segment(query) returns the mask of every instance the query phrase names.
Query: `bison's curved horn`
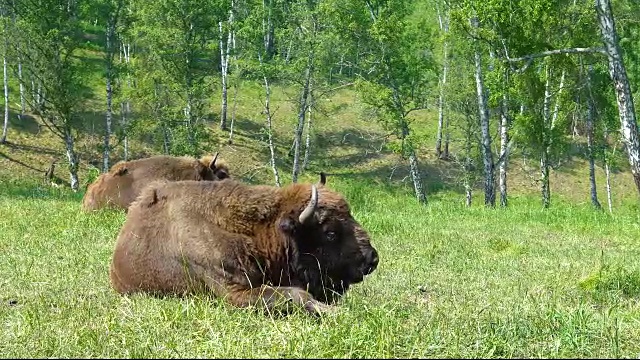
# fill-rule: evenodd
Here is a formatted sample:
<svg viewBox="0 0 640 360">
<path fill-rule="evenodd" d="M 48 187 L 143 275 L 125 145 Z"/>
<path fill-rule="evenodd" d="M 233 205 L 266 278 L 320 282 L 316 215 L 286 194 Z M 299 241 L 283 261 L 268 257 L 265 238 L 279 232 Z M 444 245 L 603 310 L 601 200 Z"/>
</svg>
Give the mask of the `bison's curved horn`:
<svg viewBox="0 0 640 360">
<path fill-rule="evenodd" d="M 300 223 L 305 223 L 309 221 L 312 217 L 316 209 L 318 201 L 318 191 L 316 186 L 312 184 L 311 193 L 311 198 L 308 204 L 302 213 L 300 214 L 299 219 Z"/>
<path fill-rule="evenodd" d="M 209 165 L 210 168 L 213 169 L 215 168 L 215 163 L 219 154 L 219 152 L 216 152 L 216 153 L 213 158 Z"/>
<path fill-rule="evenodd" d="M 320 183 L 321 185 L 325 185 L 326 183 L 326 174 L 324 172 L 320 172 Z"/>
</svg>

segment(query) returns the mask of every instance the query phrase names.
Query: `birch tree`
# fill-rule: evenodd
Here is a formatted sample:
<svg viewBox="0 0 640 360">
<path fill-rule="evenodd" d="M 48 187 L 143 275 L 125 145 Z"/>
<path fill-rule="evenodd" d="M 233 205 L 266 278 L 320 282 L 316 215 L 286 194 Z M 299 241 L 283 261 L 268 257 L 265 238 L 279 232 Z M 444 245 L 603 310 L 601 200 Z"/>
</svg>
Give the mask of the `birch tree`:
<svg viewBox="0 0 640 360">
<path fill-rule="evenodd" d="M 408 159 L 411 176 L 417 201 L 423 204 L 427 201 L 417 154 L 418 139 L 412 135 L 409 115 L 414 111 L 426 108 L 429 93 L 436 76 L 433 70 L 433 60 L 430 56 L 430 35 L 426 30 L 425 23 L 408 24 L 405 18 L 406 14 L 412 11 L 411 3 L 398 0 L 382 4 L 374 4 L 367 2 L 368 10 L 371 16 L 370 35 L 371 56 L 366 60 L 371 66 L 361 73 L 362 78 L 357 82 L 357 87 L 365 103 L 371 107 L 375 115 L 386 129 L 393 131 L 399 142 L 396 148 L 403 158 Z"/>
<path fill-rule="evenodd" d="M 86 5 L 82 0 L 71 3 L 64 1 L 50 1 L 38 4 L 22 3 L 15 7 L 18 18 L 18 31 L 15 38 L 21 43 L 19 56 L 28 62 L 29 73 L 42 87 L 39 111 L 43 123 L 64 142 L 68 165 L 71 188 L 76 192 L 79 186 L 78 175 L 79 162 L 75 146 L 77 134 L 78 114 L 83 104 L 82 100 L 87 97 L 88 91 L 84 78 L 86 68 L 77 56 L 80 46 L 83 42 L 78 16 L 78 8 Z"/>
<path fill-rule="evenodd" d="M 105 48 L 104 50 L 105 64 L 106 106 L 105 123 L 105 130 L 103 148 L 103 172 L 108 172 L 109 168 L 109 161 L 111 148 L 110 141 L 112 134 L 113 106 L 112 108 L 113 98 L 114 68 L 114 60 L 116 51 L 116 47 L 119 40 L 118 35 L 116 30 L 120 19 L 124 4 L 124 0 L 109 0 L 104 3 L 100 4 L 99 12 L 105 20 Z"/>
<path fill-rule="evenodd" d="M 166 88 L 174 89 L 174 95 L 181 100 L 180 108 L 174 109 L 176 118 L 182 117 L 181 125 L 174 130 L 175 135 L 185 134 L 185 143 L 179 142 L 175 145 L 181 145 L 179 152 L 198 156 L 202 152 L 199 137 L 204 136 L 203 125 L 206 85 L 203 79 L 213 71 L 210 59 L 215 50 L 216 42 L 208 41 L 216 36 L 218 22 L 228 14 L 228 2 L 183 0 L 160 0 L 155 2 L 138 1 L 137 6 L 137 20 L 134 25 L 136 36 L 142 46 L 146 48 L 146 56 L 150 58 L 145 64 L 157 63 L 164 74 L 161 78 Z"/>
<path fill-rule="evenodd" d="M 448 121 L 445 121 L 445 99 L 448 68 L 449 68 L 448 53 L 449 39 L 448 41 L 449 19 L 446 10 L 441 11 L 439 7 L 437 9 L 438 21 L 443 40 L 442 49 L 442 72 L 439 84 L 438 113 L 438 125 L 436 137 L 436 157 L 443 159 L 447 159 L 449 156 L 449 148 Z M 444 152 L 442 147 L 443 133 L 445 137 Z"/>
<path fill-rule="evenodd" d="M 5 143 L 7 140 L 7 136 L 9 121 L 9 115 L 10 111 L 9 104 L 8 72 L 9 35 L 8 7 L 4 4 L 0 4 L 0 21 L 2 28 L 2 33 L 4 40 L 2 45 L 3 47 L 3 79 L 4 101 L 4 117 L 2 134 L 0 138 L 0 143 Z"/>
<path fill-rule="evenodd" d="M 609 0 L 595 0 L 595 4 L 602 38 L 605 48 L 604 50 L 608 61 L 610 76 L 613 82 L 616 95 L 619 113 L 620 125 L 620 129 L 627 153 L 632 173 L 637 190 L 640 194 L 640 140 L 638 136 L 638 129 L 634 104 L 634 101 L 620 47 L 614 18 Z"/>
</svg>

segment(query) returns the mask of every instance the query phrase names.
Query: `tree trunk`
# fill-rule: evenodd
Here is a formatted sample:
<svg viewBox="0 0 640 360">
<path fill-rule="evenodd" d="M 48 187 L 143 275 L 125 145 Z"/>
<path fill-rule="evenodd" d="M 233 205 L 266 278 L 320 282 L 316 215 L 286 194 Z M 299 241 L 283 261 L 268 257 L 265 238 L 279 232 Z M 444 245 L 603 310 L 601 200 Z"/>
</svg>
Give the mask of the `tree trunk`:
<svg viewBox="0 0 640 360">
<path fill-rule="evenodd" d="M 270 109 L 270 88 L 268 80 L 266 76 L 264 77 L 265 95 L 265 111 L 267 123 L 268 140 L 268 144 L 270 152 L 270 163 L 274 176 L 276 186 L 280 187 L 281 186 L 278 169 L 277 170 L 275 159 L 275 148 L 273 140 L 272 127 L 272 119 Z"/>
<path fill-rule="evenodd" d="M 3 57 L 3 72 L 4 94 L 5 109 L 4 116 L 4 121 L 2 135 L 0 139 L 0 143 L 6 143 L 9 121 L 9 97 L 8 78 L 8 74 L 7 67 L 8 69 L 7 58 L 7 54 L 8 42 L 5 38 L 5 53 Z"/>
<path fill-rule="evenodd" d="M 271 16 L 272 4 L 272 0 L 263 0 L 263 7 L 267 15 L 265 19 L 263 16 L 263 36 L 266 59 L 271 59 L 275 51 L 274 46 L 274 27 Z"/>
<path fill-rule="evenodd" d="M 126 101 L 121 103 L 121 125 L 124 133 L 123 142 L 123 155 L 124 161 L 128 161 L 128 137 L 126 134 L 128 130 L 127 129 L 127 116 L 129 103 Z"/>
<path fill-rule="evenodd" d="M 36 98 L 37 100 L 35 82 L 33 76 L 34 75 L 30 76 L 31 88 L 31 110 L 34 111 L 35 111 L 37 106 L 37 103 Z"/>
<path fill-rule="evenodd" d="M 447 49 L 448 45 L 447 41 L 444 41 L 443 48 L 443 72 L 440 84 L 440 90 L 438 102 L 438 124 L 436 144 L 436 156 L 439 158 L 444 159 L 448 158 L 448 151 L 442 152 L 442 142 L 444 123 L 444 113 L 445 91 L 448 70 Z M 448 20 L 443 21 L 439 11 L 438 12 L 438 16 L 441 30 L 444 31 L 445 37 L 448 30 Z M 446 146 L 446 150 L 448 150 L 448 146 Z"/>
<path fill-rule="evenodd" d="M 549 164 L 548 153 L 544 150 L 541 155 L 540 165 L 541 173 L 541 188 L 542 200 L 543 208 L 549 208 L 550 204 L 550 192 L 549 169 Z"/>
<path fill-rule="evenodd" d="M 482 141 L 482 153 L 484 168 L 484 175 L 485 179 L 484 183 L 485 201 L 486 206 L 495 207 L 495 188 L 493 155 L 491 147 L 491 139 L 488 108 L 487 106 L 486 93 L 484 86 L 482 71 L 482 65 L 480 53 L 477 48 L 474 52 L 475 64 L 475 77 L 477 92 L 478 106 L 479 110 Z M 473 27 L 478 28 L 478 19 L 474 17 L 471 21 Z"/>
<path fill-rule="evenodd" d="M 409 159 L 410 171 L 414 186 L 415 193 L 418 201 L 421 204 L 426 204 L 427 201 L 422 181 L 418 163 L 418 160 L 414 150 L 410 148 L 409 155 Z"/>
<path fill-rule="evenodd" d="M 313 99 L 313 95 L 311 92 L 309 95 L 309 99 L 307 119 L 306 133 L 305 146 L 305 151 L 302 166 L 303 171 L 307 169 L 309 161 L 310 155 L 310 139 L 311 135 L 312 115 Z"/>
<path fill-rule="evenodd" d="M 595 110 L 590 87 L 591 81 L 591 74 L 593 71 L 593 66 L 589 64 L 586 81 L 589 92 L 587 99 L 586 129 L 587 133 L 587 147 L 589 163 L 590 192 L 592 205 L 597 209 L 601 209 L 601 205 L 598 199 L 597 194 L 595 171 L 594 138 L 593 140 L 594 130 L 594 116 Z"/>
<path fill-rule="evenodd" d="M 79 166 L 76 153 L 74 147 L 74 138 L 71 129 L 67 126 L 65 129 L 64 137 L 66 153 L 69 164 L 70 184 L 73 191 L 77 191 L 79 187 L 78 174 L 77 174 Z"/>
<path fill-rule="evenodd" d="M 606 184 L 607 200 L 609 212 L 612 213 L 612 195 L 610 177 L 610 173 L 609 158 L 614 156 L 616 148 L 615 143 L 610 156 L 605 149 L 604 157 L 604 166 L 606 178 Z M 606 126 L 604 128 L 604 143 L 607 144 L 608 142 L 608 130 Z"/>
<path fill-rule="evenodd" d="M 25 88 L 23 79 L 22 70 L 22 62 L 20 57 L 18 57 L 18 76 L 19 82 L 20 102 L 21 106 L 20 110 L 20 114 L 21 118 L 25 113 L 26 109 Z"/>
<path fill-rule="evenodd" d="M 219 38 L 221 61 L 221 68 L 222 90 L 221 108 L 220 129 L 224 131 L 227 130 L 227 126 L 228 82 L 228 69 L 230 53 L 230 47 L 232 39 L 231 30 L 229 30 L 226 46 L 225 48 L 223 40 L 223 31 L 222 20 L 219 23 L 220 40 Z M 233 11 L 230 11 L 229 24 L 232 24 L 233 20 Z"/>
<path fill-rule="evenodd" d="M 541 184 L 541 191 L 543 208 L 548 208 L 550 204 L 549 163 L 549 158 L 551 125 L 550 103 L 551 101 L 550 78 L 551 76 L 549 66 L 546 66 L 545 73 L 546 80 L 545 83 L 545 87 L 543 107 L 543 128 L 542 141 L 543 141 L 540 158 Z"/>
<path fill-rule="evenodd" d="M 305 116 L 307 111 L 311 80 L 313 69 L 313 54 L 310 50 L 308 58 L 307 66 L 305 70 L 305 76 L 304 83 L 300 99 L 300 105 L 298 115 L 298 122 L 295 133 L 294 142 L 294 153 L 292 177 L 292 182 L 296 184 L 300 169 L 300 151 L 305 120 Z"/>
<path fill-rule="evenodd" d="M 508 106 L 506 94 L 504 94 L 502 101 L 500 115 L 500 149 L 499 178 L 500 202 L 501 207 L 505 207 L 508 205 L 507 192 L 507 177 L 508 155 L 509 131 L 509 127 Z"/>
<path fill-rule="evenodd" d="M 191 148 L 193 155 L 197 153 L 195 136 L 194 131 L 194 121 L 192 111 L 192 106 L 193 100 L 190 88 L 187 92 L 187 96 L 186 103 L 184 111 L 186 121 L 188 142 Z"/>
<path fill-rule="evenodd" d="M 235 119 L 237 104 L 237 98 L 239 87 L 238 83 L 240 79 L 237 79 L 235 84 L 234 85 L 234 90 L 233 103 L 231 120 L 230 127 L 230 131 L 228 143 L 232 144 L 233 140 L 234 130 Z"/>
<path fill-rule="evenodd" d="M 619 44 L 610 2 L 609 0 L 595 0 L 596 9 L 597 11 L 602 38 L 604 43 L 608 60 L 610 77 L 613 81 L 617 100 L 620 120 L 621 124 L 621 133 L 626 146 L 629 163 L 636 187 L 640 194 L 640 144 L 633 99 Z"/>
<path fill-rule="evenodd" d="M 123 104 L 124 104 L 122 114 L 122 125 L 124 133 L 123 146 L 123 153 L 124 161 L 128 161 L 129 157 L 129 153 L 128 130 L 128 118 L 131 113 L 130 102 L 129 96 L 127 93 L 127 97 Z M 126 44 L 122 44 L 124 59 L 127 66 L 127 85 L 128 89 L 132 89 L 132 83 L 131 78 L 130 71 L 128 67 L 130 63 L 130 44 Z"/>
<path fill-rule="evenodd" d="M 465 205 L 470 208 L 472 201 L 472 192 L 473 170 L 472 152 L 473 140 L 475 135 L 473 129 L 472 121 L 468 112 L 465 117 L 466 118 L 465 129 L 464 135 L 465 135 L 464 151 L 463 176 L 463 185 L 465 189 Z"/>
<path fill-rule="evenodd" d="M 109 21 L 106 31 L 106 87 L 106 117 L 104 141 L 103 164 L 103 172 L 109 172 L 110 140 L 112 130 L 112 98 L 113 94 L 112 89 L 112 66 L 113 52 L 112 45 L 115 28 L 115 24 L 111 21 Z"/>
</svg>

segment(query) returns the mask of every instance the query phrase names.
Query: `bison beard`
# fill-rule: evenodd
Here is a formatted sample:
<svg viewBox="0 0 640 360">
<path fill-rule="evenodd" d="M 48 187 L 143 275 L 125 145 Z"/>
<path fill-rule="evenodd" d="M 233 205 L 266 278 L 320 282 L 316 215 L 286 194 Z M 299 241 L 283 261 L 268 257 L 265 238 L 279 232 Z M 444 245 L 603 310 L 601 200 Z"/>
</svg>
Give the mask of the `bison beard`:
<svg viewBox="0 0 640 360">
<path fill-rule="evenodd" d="M 157 182 L 148 186 L 131 206 L 117 240 L 110 270 L 111 285 L 120 293 L 146 292 L 168 294 L 183 294 L 206 290 L 240 307 L 262 305 L 271 310 L 280 309 L 280 304 L 293 302 L 313 314 L 322 313 L 355 283 L 361 282 L 364 276 L 375 270 L 378 262 L 377 251 L 371 246 L 368 234 L 351 215 L 348 204 L 341 195 L 324 187 L 324 181 L 317 185 L 293 184 L 283 188 L 259 185 L 252 186 L 228 179 L 217 182 L 182 181 L 176 182 Z"/>
</svg>

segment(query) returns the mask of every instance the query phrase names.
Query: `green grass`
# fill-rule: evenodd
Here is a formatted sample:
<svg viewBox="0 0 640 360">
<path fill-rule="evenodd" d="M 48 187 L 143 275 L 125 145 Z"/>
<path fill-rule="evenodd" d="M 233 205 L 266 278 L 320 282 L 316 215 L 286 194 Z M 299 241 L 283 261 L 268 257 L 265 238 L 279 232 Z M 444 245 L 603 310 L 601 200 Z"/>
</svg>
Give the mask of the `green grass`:
<svg viewBox="0 0 640 360">
<path fill-rule="evenodd" d="M 4 182 L 0 194 L 0 299 L 0 353 L 5 357 L 338 357 L 637 357 L 640 352 L 640 248 L 636 245 L 640 232 L 638 212 L 620 208 L 614 215 L 560 202 L 547 211 L 541 210 L 537 198 L 513 197 L 510 209 L 487 210 L 478 205 L 466 210 L 458 193 L 442 192 L 425 207 L 419 207 L 405 190 L 353 180 L 330 179 L 331 187 L 343 192 L 352 204 L 354 215 L 368 229 L 382 260 L 378 269 L 362 283 L 354 286 L 339 304 L 339 312 L 319 320 L 298 312 L 282 319 L 265 316 L 251 310 L 233 308 L 221 300 L 203 296 L 165 299 L 142 295 L 124 297 L 115 293 L 109 286 L 108 269 L 114 242 L 125 215 L 115 210 L 86 215 L 80 211 L 81 195 L 55 189 Z"/>
</svg>

